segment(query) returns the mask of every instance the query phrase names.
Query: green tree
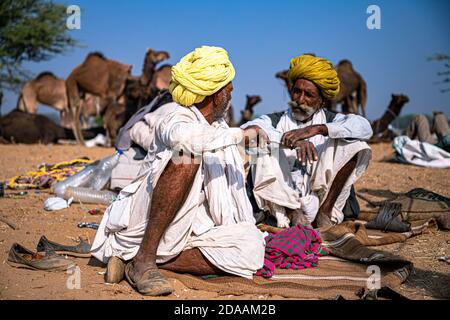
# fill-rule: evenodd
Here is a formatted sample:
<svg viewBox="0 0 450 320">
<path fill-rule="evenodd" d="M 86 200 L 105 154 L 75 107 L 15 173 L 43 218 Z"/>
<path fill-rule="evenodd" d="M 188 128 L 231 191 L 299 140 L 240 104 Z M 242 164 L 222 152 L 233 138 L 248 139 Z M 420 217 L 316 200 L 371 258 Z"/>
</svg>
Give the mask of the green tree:
<svg viewBox="0 0 450 320">
<path fill-rule="evenodd" d="M 71 48 L 79 45 L 78 41 L 74 39 L 69 35 L 69 31 L 66 26 L 66 20 L 68 16 L 66 12 L 66 6 L 45 0 L 0 0 L 0 92 L 4 89 L 8 90 L 19 91 L 23 82 L 31 78 L 31 72 L 23 67 L 23 63 L 29 61 L 36 62 L 48 60 L 54 56 L 65 52 Z"/>
<path fill-rule="evenodd" d="M 428 57 L 427 61 L 435 61 L 444 62 L 444 70 L 436 74 L 440 77 L 444 78 L 436 83 L 439 84 L 448 84 L 450 81 L 450 56 L 445 54 L 435 54 L 434 56 Z M 449 92 L 450 88 L 444 88 L 440 90 L 442 93 Z"/>
</svg>

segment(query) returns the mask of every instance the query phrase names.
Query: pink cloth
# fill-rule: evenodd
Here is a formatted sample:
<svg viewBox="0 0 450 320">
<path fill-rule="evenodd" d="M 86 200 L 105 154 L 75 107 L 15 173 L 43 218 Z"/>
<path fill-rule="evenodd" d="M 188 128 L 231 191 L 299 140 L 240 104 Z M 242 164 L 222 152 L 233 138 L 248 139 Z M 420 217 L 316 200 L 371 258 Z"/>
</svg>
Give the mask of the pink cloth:
<svg viewBox="0 0 450 320">
<path fill-rule="evenodd" d="M 275 234 L 270 234 L 265 238 L 266 242 L 264 266 L 257 271 L 256 275 L 260 275 L 267 278 L 272 277 L 276 268 L 291 269 L 297 270 L 307 268 L 317 267 L 319 257 L 328 254 L 328 251 L 321 246 L 321 241 L 319 233 L 313 229 L 304 226 L 300 225 L 292 227 Z"/>
</svg>

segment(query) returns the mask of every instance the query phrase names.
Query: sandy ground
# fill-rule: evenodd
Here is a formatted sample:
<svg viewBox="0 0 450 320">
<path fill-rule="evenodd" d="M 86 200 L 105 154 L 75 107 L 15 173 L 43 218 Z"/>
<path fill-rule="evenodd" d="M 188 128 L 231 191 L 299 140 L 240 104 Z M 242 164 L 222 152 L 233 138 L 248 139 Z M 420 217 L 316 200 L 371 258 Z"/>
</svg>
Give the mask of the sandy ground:
<svg viewBox="0 0 450 320">
<path fill-rule="evenodd" d="M 30 191 L 24 197 L 0 199 L 0 216 L 14 223 L 18 228 L 14 230 L 4 223 L 0 221 L 0 299 L 152 299 L 136 293 L 126 281 L 113 285 L 104 284 L 104 266 L 93 259 L 73 258 L 81 273 L 80 289 L 68 289 L 67 283 L 71 281 L 71 274 L 64 272 L 45 272 L 14 268 L 5 263 L 12 243 L 17 242 L 30 249 L 34 249 L 41 235 L 45 235 L 51 240 L 67 244 L 74 244 L 79 235 L 93 241 L 95 230 L 76 227 L 79 221 L 100 222 L 102 216 L 89 214 L 88 209 L 99 208 L 104 210 L 106 206 L 73 204 L 70 208 L 49 213 L 43 209 L 43 202 L 49 195 L 48 191 Z M 401 293 L 412 299 L 450 299 L 450 265 L 437 259 L 442 256 L 450 256 L 450 235 L 448 231 L 431 230 L 427 233 L 408 240 L 407 242 L 380 247 L 380 249 L 392 252 L 410 259 L 415 264 L 415 272 L 400 288 Z M 393 153 L 389 144 L 372 145 L 373 153 L 373 161 L 367 173 L 356 185 L 357 190 L 389 190 L 395 192 L 405 192 L 416 187 L 426 188 L 446 196 L 450 196 L 450 169 L 434 169 L 422 168 L 387 162 Z M 70 145 L 0 145 L 0 180 L 34 169 L 41 163 L 54 163 L 85 156 L 93 160 L 112 154 L 114 149 L 104 148 L 88 148 Z M 188 289 L 180 281 L 172 280 L 176 291 L 171 296 L 155 299 L 279 299 L 279 296 L 261 295 L 222 296 L 217 293 Z"/>
</svg>

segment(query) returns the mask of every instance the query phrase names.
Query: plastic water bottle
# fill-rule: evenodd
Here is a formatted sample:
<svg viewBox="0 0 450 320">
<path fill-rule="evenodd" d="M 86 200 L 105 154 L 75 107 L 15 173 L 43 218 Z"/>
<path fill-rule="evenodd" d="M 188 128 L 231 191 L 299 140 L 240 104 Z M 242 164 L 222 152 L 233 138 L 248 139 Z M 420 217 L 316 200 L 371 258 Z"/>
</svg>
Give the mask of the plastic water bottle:
<svg viewBox="0 0 450 320">
<path fill-rule="evenodd" d="M 100 204 L 104 204 L 108 205 L 114 200 L 117 195 L 116 193 L 108 190 L 96 191 L 90 188 L 78 187 L 68 187 L 65 192 L 64 199 L 68 199 L 73 198 L 73 201 L 78 201 L 84 203 Z"/>
<path fill-rule="evenodd" d="M 94 171 L 100 161 L 97 161 L 87 166 L 82 170 L 70 177 L 63 181 L 59 182 L 53 186 L 53 191 L 58 197 L 63 198 L 66 190 L 69 186 L 76 187 L 84 186 L 89 184 L 93 177 Z"/>
<path fill-rule="evenodd" d="M 93 173 L 93 177 L 91 183 L 87 186 L 94 190 L 102 190 L 106 185 L 110 179 L 113 168 L 118 164 L 119 158 L 123 152 L 121 150 L 117 150 L 117 152 L 113 155 L 102 159 L 96 167 Z"/>
</svg>

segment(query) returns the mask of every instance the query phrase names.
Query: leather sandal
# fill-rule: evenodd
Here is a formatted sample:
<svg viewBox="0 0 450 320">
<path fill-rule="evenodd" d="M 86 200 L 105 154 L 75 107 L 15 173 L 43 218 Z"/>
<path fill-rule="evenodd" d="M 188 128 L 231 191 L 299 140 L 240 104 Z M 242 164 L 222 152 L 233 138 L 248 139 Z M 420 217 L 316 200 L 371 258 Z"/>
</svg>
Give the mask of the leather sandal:
<svg viewBox="0 0 450 320">
<path fill-rule="evenodd" d="M 401 213 L 402 206 L 400 203 L 390 202 L 386 202 L 380 209 L 378 214 L 375 219 L 366 223 L 365 227 L 369 229 L 376 229 L 381 230 L 385 232 L 391 231 L 392 232 L 407 232 L 411 230 L 410 224 L 402 221 L 400 213 Z"/>
<path fill-rule="evenodd" d="M 60 254 L 78 257 L 90 257 L 91 255 L 90 250 L 92 246 L 80 238 L 80 243 L 75 246 L 70 246 L 59 244 L 55 242 L 49 240 L 43 235 L 40 239 L 37 245 L 37 252 L 45 252 L 52 251 Z"/>
<path fill-rule="evenodd" d="M 54 252 L 48 251 L 44 255 L 37 253 L 33 252 L 30 250 L 17 243 L 14 243 L 11 248 L 8 255 L 7 262 L 10 265 L 14 267 L 32 269 L 32 270 L 55 271 L 61 271 L 66 270 L 71 267 L 76 265 L 72 260 L 67 259 L 63 256 L 59 255 Z"/>
<path fill-rule="evenodd" d="M 155 269 L 150 269 L 144 272 L 140 279 L 137 281 L 133 280 L 130 275 L 130 272 L 132 268 L 132 264 L 131 262 L 126 265 L 125 270 L 125 275 L 130 285 L 134 287 L 138 292 L 144 295 L 151 296 L 155 296 L 168 295 L 173 292 L 173 288 L 168 280 L 159 270 Z"/>
</svg>

